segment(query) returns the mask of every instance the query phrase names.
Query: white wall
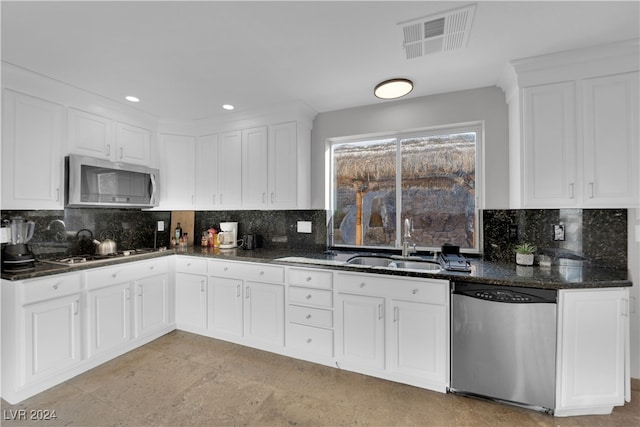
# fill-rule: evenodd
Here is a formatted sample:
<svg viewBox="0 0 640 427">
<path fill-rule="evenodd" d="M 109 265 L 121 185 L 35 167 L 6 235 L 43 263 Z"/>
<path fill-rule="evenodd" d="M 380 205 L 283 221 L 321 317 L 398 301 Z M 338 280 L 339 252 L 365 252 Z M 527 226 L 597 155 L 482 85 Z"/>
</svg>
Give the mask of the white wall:
<svg viewBox="0 0 640 427">
<path fill-rule="evenodd" d="M 325 141 L 330 138 L 381 132 L 399 131 L 441 125 L 484 120 L 485 124 L 484 144 L 485 148 L 485 209 L 509 209 L 508 113 L 503 91 L 496 86 L 470 90 L 395 101 L 381 101 L 372 105 L 317 114 L 312 128 L 311 154 L 311 209 L 326 209 L 325 202 Z"/>
</svg>

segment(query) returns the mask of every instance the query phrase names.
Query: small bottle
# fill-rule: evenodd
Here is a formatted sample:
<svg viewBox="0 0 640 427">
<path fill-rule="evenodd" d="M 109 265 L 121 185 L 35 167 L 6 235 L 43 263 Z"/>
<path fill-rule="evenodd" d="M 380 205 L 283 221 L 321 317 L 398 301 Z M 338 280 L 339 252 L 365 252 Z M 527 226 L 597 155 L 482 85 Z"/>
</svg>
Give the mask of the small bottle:
<svg viewBox="0 0 640 427">
<path fill-rule="evenodd" d="M 201 239 L 201 246 L 203 247 L 207 247 L 209 243 L 209 234 L 207 231 L 203 231 Z"/>
<path fill-rule="evenodd" d="M 175 235 L 176 242 L 179 242 L 182 236 L 182 229 L 180 223 L 178 222 L 174 232 L 174 237 Z"/>
<path fill-rule="evenodd" d="M 188 246 L 188 233 L 184 233 L 183 236 L 183 241 L 182 239 L 183 245 L 184 247 Z"/>
</svg>

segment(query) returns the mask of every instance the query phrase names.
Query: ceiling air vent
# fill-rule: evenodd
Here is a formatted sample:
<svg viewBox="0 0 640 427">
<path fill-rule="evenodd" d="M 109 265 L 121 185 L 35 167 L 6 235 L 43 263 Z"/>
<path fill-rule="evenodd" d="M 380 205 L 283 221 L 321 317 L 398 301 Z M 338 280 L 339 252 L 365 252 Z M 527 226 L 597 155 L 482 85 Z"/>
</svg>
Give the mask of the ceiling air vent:
<svg viewBox="0 0 640 427">
<path fill-rule="evenodd" d="M 407 59 L 410 59 L 440 52 L 446 52 L 466 47 L 471 26 L 475 12 L 476 4 L 448 11 L 414 20 L 402 22 L 397 25 L 402 25 L 404 38 L 403 45 Z"/>
</svg>

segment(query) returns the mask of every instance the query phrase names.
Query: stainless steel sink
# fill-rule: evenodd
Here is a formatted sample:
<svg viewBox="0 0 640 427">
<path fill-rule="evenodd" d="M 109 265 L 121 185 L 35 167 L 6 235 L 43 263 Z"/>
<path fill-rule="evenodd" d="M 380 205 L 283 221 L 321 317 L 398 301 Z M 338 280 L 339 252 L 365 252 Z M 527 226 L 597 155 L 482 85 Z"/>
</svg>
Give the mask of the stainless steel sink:
<svg viewBox="0 0 640 427">
<path fill-rule="evenodd" d="M 357 255 L 350 258 L 346 261 L 346 264 L 351 265 L 359 265 L 369 267 L 380 267 L 394 269 L 407 269 L 427 271 L 435 272 L 441 270 L 438 264 L 424 260 L 416 260 L 398 259 L 391 256 L 375 255 Z"/>
</svg>

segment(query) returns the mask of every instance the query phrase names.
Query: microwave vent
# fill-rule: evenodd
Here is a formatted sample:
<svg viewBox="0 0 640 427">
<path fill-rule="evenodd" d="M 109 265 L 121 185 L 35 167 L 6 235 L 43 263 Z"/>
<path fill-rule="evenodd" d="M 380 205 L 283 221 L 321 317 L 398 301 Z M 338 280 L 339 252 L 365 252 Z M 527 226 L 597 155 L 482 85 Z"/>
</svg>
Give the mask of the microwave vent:
<svg viewBox="0 0 640 427">
<path fill-rule="evenodd" d="M 403 33 L 403 46 L 407 59 L 411 59 L 441 52 L 447 52 L 467 47 L 471 26 L 475 12 L 476 4 L 465 6 L 465 7 L 451 10 L 434 15 L 400 23 Z"/>
</svg>

